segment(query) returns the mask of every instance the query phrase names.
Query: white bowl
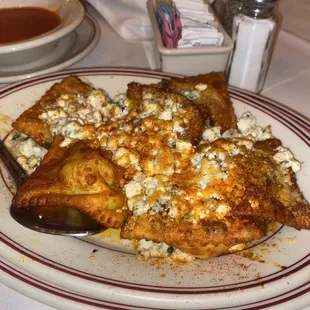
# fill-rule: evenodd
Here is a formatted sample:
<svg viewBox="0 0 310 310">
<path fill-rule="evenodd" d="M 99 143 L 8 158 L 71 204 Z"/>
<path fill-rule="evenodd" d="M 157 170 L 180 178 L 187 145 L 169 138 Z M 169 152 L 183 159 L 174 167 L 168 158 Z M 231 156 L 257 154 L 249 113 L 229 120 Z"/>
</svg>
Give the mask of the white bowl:
<svg viewBox="0 0 310 310">
<path fill-rule="evenodd" d="M 12 7 L 39 7 L 48 9 L 57 13 L 61 19 L 61 24 L 52 30 L 39 36 L 27 40 L 6 44 L 0 44 L 0 66 L 17 65 L 24 64 L 39 59 L 51 51 L 55 46 L 58 40 L 71 32 L 79 26 L 83 19 L 85 14 L 85 11 L 83 6 L 79 0 L 0 0 L 0 9 Z"/>
</svg>

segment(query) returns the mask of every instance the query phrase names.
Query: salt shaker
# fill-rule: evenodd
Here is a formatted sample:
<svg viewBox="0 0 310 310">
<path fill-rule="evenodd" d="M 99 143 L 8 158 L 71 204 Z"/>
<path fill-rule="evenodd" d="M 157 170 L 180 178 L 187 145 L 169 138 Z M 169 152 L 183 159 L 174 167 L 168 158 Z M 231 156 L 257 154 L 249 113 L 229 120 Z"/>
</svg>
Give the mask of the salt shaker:
<svg viewBox="0 0 310 310">
<path fill-rule="evenodd" d="M 275 36 L 278 24 L 278 19 L 274 11 L 274 7 L 277 0 L 243 0 L 243 12 L 234 17 L 232 38 L 234 43 L 234 48 L 230 58 L 227 72 L 228 82 L 229 85 L 251 91 L 256 93 L 260 92 L 263 88 L 272 53 Z"/>
</svg>

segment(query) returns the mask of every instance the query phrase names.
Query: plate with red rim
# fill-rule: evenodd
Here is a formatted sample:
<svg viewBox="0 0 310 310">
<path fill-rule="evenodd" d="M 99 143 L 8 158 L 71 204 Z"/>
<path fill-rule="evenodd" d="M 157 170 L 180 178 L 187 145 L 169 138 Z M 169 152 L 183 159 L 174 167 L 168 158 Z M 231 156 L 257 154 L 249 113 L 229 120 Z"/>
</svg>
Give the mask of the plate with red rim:
<svg viewBox="0 0 310 310">
<path fill-rule="evenodd" d="M 137 259 L 130 242 L 121 242 L 114 233 L 81 238 L 74 238 L 46 235 L 29 230 L 19 225 L 11 219 L 8 211 L 12 195 L 7 187 L 8 180 L 5 171 L 1 170 L 0 244 L 1 264 L 3 271 L 3 283 L 32 298 L 57 308 L 70 309 L 75 306 L 81 309 L 131 309 L 279 309 L 285 307 L 290 310 L 293 304 L 296 310 L 310 305 L 310 231 L 280 226 L 271 234 L 248 249 L 237 254 L 231 254 L 207 260 L 197 260 L 192 263 L 181 265 L 152 261 L 142 262 Z M 133 69 L 113 68 L 89 68 L 56 73 L 42 76 L 10 85 L 0 91 L 0 130 L 1 138 L 5 138 L 10 131 L 11 122 L 43 95 L 46 90 L 66 76 L 74 74 L 107 91 L 111 95 L 125 92 L 127 84 L 132 81 L 148 84 L 173 76 L 163 73 Z M 298 182 L 306 198 L 310 201 L 310 193 L 306 191 L 310 180 L 310 121 L 297 112 L 263 97 L 233 89 L 229 90 L 238 117 L 249 110 L 257 119 L 259 125 L 263 126 L 272 125 L 273 135 L 282 140 L 283 145 L 289 147 L 297 159 L 302 162 L 302 169 L 297 175 Z"/>
</svg>

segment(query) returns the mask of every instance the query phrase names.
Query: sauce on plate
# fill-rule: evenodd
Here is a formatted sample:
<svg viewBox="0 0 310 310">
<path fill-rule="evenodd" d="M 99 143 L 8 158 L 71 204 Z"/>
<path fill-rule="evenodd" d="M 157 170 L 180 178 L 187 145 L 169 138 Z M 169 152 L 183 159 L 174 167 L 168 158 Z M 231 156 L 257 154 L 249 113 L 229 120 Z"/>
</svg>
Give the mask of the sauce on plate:
<svg viewBox="0 0 310 310">
<path fill-rule="evenodd" d="M 61 20 L 58 14 L 52 11 L 43 8 L 37 7 L 17 7 L 15 8 L 10 8 L 0 9 L 0 44 L 6 44 L 26 40 L 34 37 L 39 36 L 55 28 L 60 24 Z"/>
</svg>

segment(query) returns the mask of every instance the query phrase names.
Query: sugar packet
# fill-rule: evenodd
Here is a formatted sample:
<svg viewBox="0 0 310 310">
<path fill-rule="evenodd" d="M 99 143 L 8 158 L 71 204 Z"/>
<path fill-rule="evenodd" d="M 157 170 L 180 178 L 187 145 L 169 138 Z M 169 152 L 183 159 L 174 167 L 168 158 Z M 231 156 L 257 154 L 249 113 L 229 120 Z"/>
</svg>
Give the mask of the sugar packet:
<svg viewBox="0 0 310 310">
<path fill-rule="evenodd" d="M 182 34 L 182 28 L 179 11 L 177 10 L 172 1 L 162 0 L 156 2 L 158 3 L 156 7 L 158 21 L 161 34 L 164 46 L 168 48 L 175 48 L 178 46 L 178 42 L 181 38 Z"/>
</svg>

